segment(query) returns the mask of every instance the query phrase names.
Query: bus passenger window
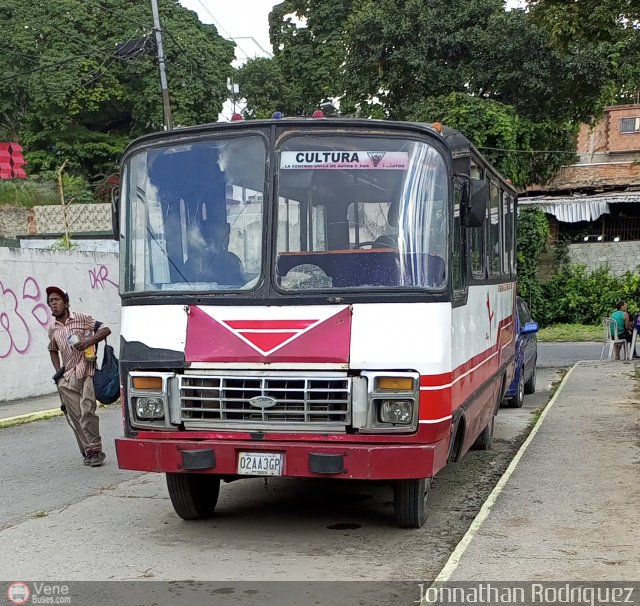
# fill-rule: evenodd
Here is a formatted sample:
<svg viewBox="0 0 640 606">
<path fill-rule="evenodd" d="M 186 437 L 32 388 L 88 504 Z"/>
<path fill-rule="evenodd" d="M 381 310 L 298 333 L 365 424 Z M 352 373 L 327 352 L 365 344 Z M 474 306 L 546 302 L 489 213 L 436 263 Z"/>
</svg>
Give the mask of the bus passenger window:
<svg viewBox="0 0 640 606">
<path fill-rule="evenodd" d="M 487 252 L 488 256 L 490 277 L 499 277 L 501 273 L 501 263 L 500 212 L 500 191 L 495 183 L 490 182 L 490 199 L 489 201 L 487 227 L 489 232 L 488 239 L 488 248 Z"/>
</svg>

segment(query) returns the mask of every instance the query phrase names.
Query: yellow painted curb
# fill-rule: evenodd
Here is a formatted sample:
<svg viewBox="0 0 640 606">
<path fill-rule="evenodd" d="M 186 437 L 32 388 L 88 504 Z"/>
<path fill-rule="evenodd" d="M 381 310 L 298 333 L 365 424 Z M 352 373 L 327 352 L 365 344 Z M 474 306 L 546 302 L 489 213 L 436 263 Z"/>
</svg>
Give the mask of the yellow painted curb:
<svg viewBox="0 0 640 606">
<path fill-rule="evenodd" d="M 0 419 L 0 429 L 19 425 L 41 420 L 44 420 L 58 416 L 63 414 L 60 408 L 54 408 L 56 409 L 51 409 Z M 110 406 L 98 403 L 96 408 L 107 408 Z M 115 403 L 119 404 L 119 400 Z"/>
<path fill-rule="evenodd" d="M 0 428 L 4 428 L 29 423 L 35 421 L 48 419 L 53 417 L 62 415 L 63 414 L 59 407 L 55 409 L 52 409 L 5 418 L 0 420 Z"/>
</svg>

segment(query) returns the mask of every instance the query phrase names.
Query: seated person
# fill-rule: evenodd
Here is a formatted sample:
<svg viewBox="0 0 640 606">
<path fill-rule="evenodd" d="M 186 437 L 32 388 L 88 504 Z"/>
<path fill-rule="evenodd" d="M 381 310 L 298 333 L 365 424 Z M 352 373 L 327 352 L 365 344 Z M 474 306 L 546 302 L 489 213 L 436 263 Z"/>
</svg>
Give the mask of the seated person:
<svg viewBox="0 0 640 606">
<path fill-rule="evenodd" d="M 616 310 L 611 314 L 611 318 L 616 322 L 617 328 L 617 336 L 620 339 L 625 339 L 629 345 L 632 341 L 632 334 L 633 326 L 627 311 L 628 307 L 625 301 L 621 300 L 616 304 Z M 616 348 L 615 355 L 615 359 L 620 359 L 620 350 Z M 634 351 L 633 353 L 633 357 L 638 357 Z M 616 337 L 613 333 L 611 337 Z"/>
<path fill-rule="evenodd" d="M 190 242 L 190 248 L 193 252 L 189 256 L 184 267 L 186 277 L 189 281 L 198 282 L 210 282 L 225 286 L 240 287 L 245 285 L 246 281 L 241 261 L 236 255 L 228 250 L 230 229 L 230 225 L 226 222 L 209 229 L 210 233 L 206 236 L 199 232 L 195 242 Z"/>
</svg>

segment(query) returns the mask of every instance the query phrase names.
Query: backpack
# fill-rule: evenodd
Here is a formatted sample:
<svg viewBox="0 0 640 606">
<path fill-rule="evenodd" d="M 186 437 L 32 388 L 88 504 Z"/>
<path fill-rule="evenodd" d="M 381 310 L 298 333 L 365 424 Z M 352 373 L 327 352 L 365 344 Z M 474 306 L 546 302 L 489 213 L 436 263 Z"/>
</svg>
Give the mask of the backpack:
<svg viewBox="0 0 640 606">
<path fill-rule="evenodd" d="M 112 347 L 105 341 L 104 350 L 101 367 L 96 367 L 93 380 L 96 399 L 103 404 L 110 404 L 116 401 L 120 396 L 120 384 L 118 360 Z"/>
</svg>

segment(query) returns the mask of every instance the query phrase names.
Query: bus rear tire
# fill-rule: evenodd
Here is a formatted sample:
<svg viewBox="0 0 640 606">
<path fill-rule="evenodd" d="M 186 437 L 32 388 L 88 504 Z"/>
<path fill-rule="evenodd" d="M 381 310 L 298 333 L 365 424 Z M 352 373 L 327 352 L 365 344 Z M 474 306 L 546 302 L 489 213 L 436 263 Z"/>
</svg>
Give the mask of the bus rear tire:
<svg viewBox="0 0 640 606">
<path fill-rule="evenodd" d="M 421 528 L 424 524 L 427 518 L 428 508 L 428 499 L 431 486 L 431 478 L 419 479 L 399 480 L 394 483 L 394 496 L 393 501 L 395 518 L 398 525 L 403 528 Z"/>
<path fill-rule="evenodd" d="M 535 359 L 533 363 L 532 373 L 529 378 L 526 382 L 524 386 L 524 393 L 529 395 L 535 393 L 536 385 L 536 369 L 537 359 Z"/>
<path fill-rule="evenodd" d="M 176 514 L 184 520 L 193 520 L 210 518 L 214 513 L 218 500 L 220 485 L 220 478 L 209 474 L 167 473 L 166 478 L 169 495 Z"/>
<path fill-rule="evenodd" d="M 490 421 L 476 439 L 472 447 L 473 450 L 483 450 L 485 451 L 490 449 L 493 441 L 493 436 L 495 421 L 495 415 L 493 415 Z"/>
</svg>

